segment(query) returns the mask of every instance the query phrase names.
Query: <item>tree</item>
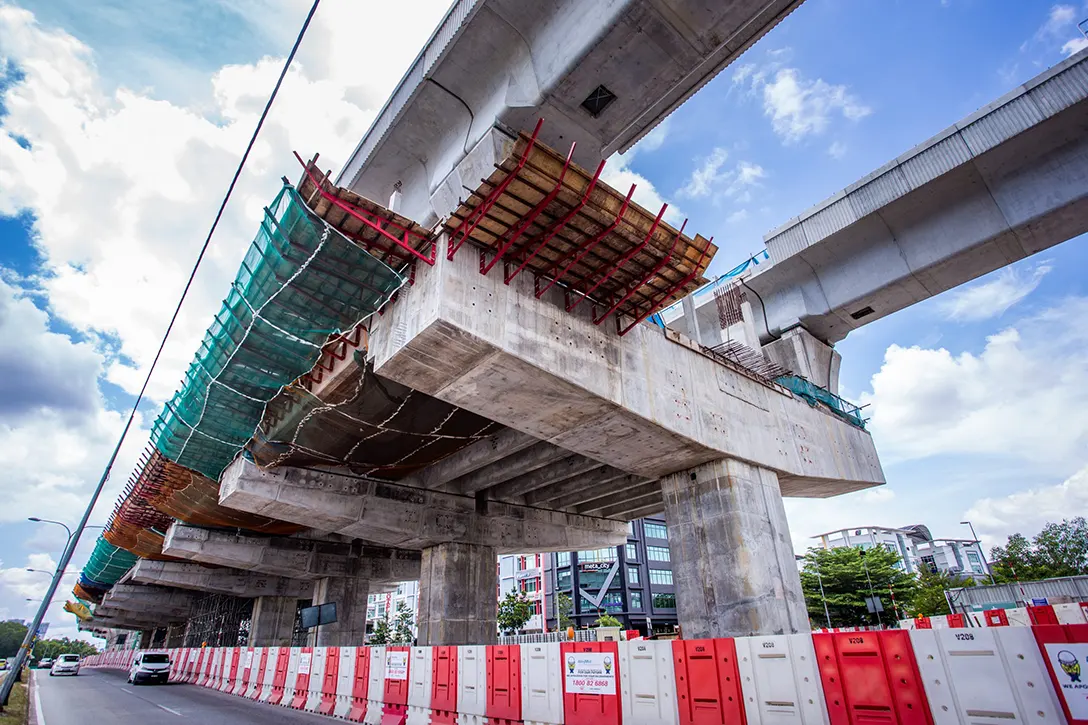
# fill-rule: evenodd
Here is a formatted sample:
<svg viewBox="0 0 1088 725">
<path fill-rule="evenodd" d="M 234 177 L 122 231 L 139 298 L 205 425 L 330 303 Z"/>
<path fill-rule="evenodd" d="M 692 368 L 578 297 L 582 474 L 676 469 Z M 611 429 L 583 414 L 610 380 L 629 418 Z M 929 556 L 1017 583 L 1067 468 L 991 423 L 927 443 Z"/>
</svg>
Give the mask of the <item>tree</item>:
<svg viewBox="0 0 1088 725">
<path fill-rule="evenodd" d="M 1030 541 L 1019 532 L 1009 536 L 1005 546 L 996 546 L 990 551 L 991 567 L 995 582 L 1028 581 L 1056 577 L 1088 574 L 1088 521 L 1083 517 L 1076 517 L 1071 520 L 1064 520 L 1060 523 L 1049 523 Z"/>
<path fill-rule="evenodd" d="M 918 586 L 911 601 L 906 604 L 906 610 L 913 616 L 933 616 L 951 614 L 945 594 L 945 590 L 962 587 L 974 586 L 976 582 L 971 578 L 956 574 L 924 571 L 918 576 Z"/>
<path fill-rule="evenodd" d="M 557 600 L 557 611 L 558 625 L 560 630 L 565 630 L 572 626 L 573 622 L 571 615 L 573 604 L 571 597 L 566 594 L 559 594 Z"/>
<path fill-rule="evenodd" d="M 529 601 L 523 593 L 511 591 L 506 596 L 499 604 L 497 615 L 497 621 L 500 631 L 510 634 L 519 631 L 532 616 L 532 609 Z"/>
<path fill-rule="evenodd" d="M 870 625 L 877 622 L 876 615 L 869 613 L 864 599 L 870 596 L 870 580 L 872 595 L 879 597 L 887 614 L 881 615 L 885 620 L 894 617 L 891 596 L 893 592 L 897 603 L 903 604 L 912 601 L 917 582 L 913 577 L 895 567 L 900 560 L 897 554 L 883 547 L 864 549 L 857 547 L 843 547 L 834 549 L 810 548 L 805 557 L 801 576 L 802 586 L 810 618 L 822 626 L 827 622 L 824 606 L 825 601 L 833 627 Z M 823 595 L 820 584 L 822 579 Z"/>
<path fill-rule="evenodd" d="M 33 648 L 33 659 L 35 663 L 45 658 L 56 659 L 60 654 L 74 653 L 83 657 L 98 653 L 97 648 L 87 642 L 80 640 L 74 640 L 64 637 L 57 639 L 47 639 L 36 642 Z"/>
<path fill-rule="evenodd" d="M 11 658 L 16 655 L 26 635 L 27 629 L 27 625 L 23 622 L 19 620 L 8 620 L 0 622 L 0 658 Z"/>
<path fill-rule="evenodd" d="M 394 620 L 391 643 L 396 644 L 411 644 L 414 640 L 415 636 L 413 632 L 414 624 L 415 624 L 413 611 L 403 602 L 398 603 Z"/>
<path fill-rule="evenodd" d="M 599 616 L 599 617 L 594 624 L 595 627 L 621 627 L 622 625 L 621 621 L 609 614 L 606 613 Z"/>
<path fill-rule="evenodd" d="M 375 623 L 373 631 L 370 636 L 368 642 L 372 645 L 383 645 L 390 644 L 392 640 L 392 631 L 389 623 L 388 618 L 382 618 Z"/>
</svg>

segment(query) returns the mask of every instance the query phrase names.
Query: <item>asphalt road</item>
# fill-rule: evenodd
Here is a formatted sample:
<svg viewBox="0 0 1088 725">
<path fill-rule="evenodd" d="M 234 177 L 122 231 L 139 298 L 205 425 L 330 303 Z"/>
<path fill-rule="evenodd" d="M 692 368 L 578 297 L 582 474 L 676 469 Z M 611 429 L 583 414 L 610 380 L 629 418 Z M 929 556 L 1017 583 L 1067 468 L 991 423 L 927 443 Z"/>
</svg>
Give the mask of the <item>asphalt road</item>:
<svg viewBox="0 0 1088 725">
<path fill-rule="evenodd" d="M 332 719 L 282 707 L 253 702 L 247 699 L 188 684 L 147 685 L 133 686 L 127 683 L 127 671 L 102 669 L 83 669 L 78 676 L 50 676 L 46 670 L 34 671 L 33 675 L 39 703 L 37 725 L 85 725 L 96 722 L 114 725 L 184 725 L 188 723 L 206 723 L 223 722 L 240 725 L 331 725 Z"/>
</svg>

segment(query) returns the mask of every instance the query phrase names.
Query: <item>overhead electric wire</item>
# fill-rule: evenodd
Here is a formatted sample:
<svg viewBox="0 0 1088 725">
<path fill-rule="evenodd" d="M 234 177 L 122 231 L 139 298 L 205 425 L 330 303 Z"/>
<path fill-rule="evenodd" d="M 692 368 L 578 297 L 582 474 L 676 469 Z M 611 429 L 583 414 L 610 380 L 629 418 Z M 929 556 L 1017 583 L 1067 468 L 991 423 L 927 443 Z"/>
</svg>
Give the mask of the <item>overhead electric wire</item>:
<svg viewBox="0 0 1088 725">
<path fill-rule="evenodd" d="M 155 370 L 215 232 L 270 110 L 319 5 L 321 0 L 314 0 L 270 95 L 199 252 L 165 332 L 118 440 L 79 524 L 73 533 L 59 561 L 48 591 L 16 656 L 14 664 L 0 688 L 0 707 L 6 705 L 17 674 L 21 668 L 43 618 L 47 604 L 51 601 L 66 570 L 83 531 L 107 481 L 147 390 L 151 378 Z"/>
</svg>

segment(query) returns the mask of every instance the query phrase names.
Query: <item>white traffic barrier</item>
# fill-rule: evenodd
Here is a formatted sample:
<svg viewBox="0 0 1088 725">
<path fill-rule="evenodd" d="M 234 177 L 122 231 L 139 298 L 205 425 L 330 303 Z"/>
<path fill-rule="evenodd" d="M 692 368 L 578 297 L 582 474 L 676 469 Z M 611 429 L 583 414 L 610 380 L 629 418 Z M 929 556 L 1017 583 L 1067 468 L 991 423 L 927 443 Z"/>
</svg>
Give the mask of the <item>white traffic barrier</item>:
<svg viewBox="0 0 1088 725">
<path fill-rule="evenodd" d="M 328 653 L 328 648 L 322 647 L 314 647 L 312 655 L 306 699 L 302 709 L 311 712 L 317 712 L 322 700 L 325 665 Z"/>
<path fill-rule="evenodd" d="M 238 677 L 240 673 L 241 657 L 241 652 L 240 648 L 232 647 L 225 650 L 219 683 L 216 689 L 222 692 L 232 692 L 234 685 L 232 679 Z"/>
<path fill-rule="evenodd" d="M 481 645 L 458 646 L 458 695 L 457 700 L 459 725 L 480 725 L 485 721 L 487 700 L 487 680 L 486 647 Z"/>
<path fill-rule="evenodd" d="M 336 692 L 336 702 L 333 713 L 335 717 L 346 719 L 352 708 L 357 647 L 340 647 Z"/>
<path fill-rule="evenodd" d="M 1086 623 L 1085 613 L 1080 603 L 1067 603 L 1063 604 L 1056 604 L 1052 606 L 1059 623 L 1064 625 L 1069 624 L 1082 624 Z"/>
<path fill-rule="evenodd" d="M 1031 627 L 1031 621 L 1026 607 L 1010 608 L 1006 610 L 1010 626 L 1018 626 Z"/>
<path fill-rule="evenodd" d="M 409 654 L 410 664 L 409 663 L 408 712 L 405 725 L 431 725 L 431 710 L 433 675 L 433 647 L 412 647 Z"/>
<path fill-rule="evenodd" d="M 280 650 L 280 647 L 269 647 L 267 650 L 267 656 L 265 662 L 254 698 L 261 702 L 267 702 L 271 696 L 275 675 L 276 665 Z"/>
<path fill-rule="evenodd" d="M 560 724 L 564 719 L 563 691 L 560 643 L 520 644 L 521 686 L 522 715 L 525 725 Z M 483 679 L 484 694 L 482 699 L 486 705 L 486 661 Z"/>
<path fill-rule="evenodd" d="M 768 725 L 772 723 L 791 722 L 806 725 L 827 725 L 829 721 L 818 665 L 810 633 L 754 637 L 739 637 L 735 639 L 738 669 L 744 701 L 747 725 Z"/>
<path fill-rule="evenodd" d="M 279 704 L 285 707 L 289 707 L 295 696 L 296 682 L 298 676 L 299 660 L 301 653 L 301 648 L 297 647 L 291 647 L 288 656 L 288 667 L 286 673 L 286 678 L 284 684 L 284 694 Z"/>
<path fill-rule="evenodd" d="M 367 725 L 380 725 L 383 716 L 386 666 L 386 646 L 381 646 L 370 647 L 370 657 L 367 694 L 368 703 L 364 721 Z"/>
<path fill-rule="evenodd" d="M 677 725 L 679 716 L 677 704 L 675 668 L 671 641 L 646 641 L 618 642 L 622 714 L 623 722 L 645 725 Z"/>
<path fill-rule="evenodd" d="M 273 648 L 261 647 L 257 647 L 253 649 L 249 678 L 244 689 L 241 694 L 245 698 L 254 700 L 258 699 L 262 688 L 268 657 Z"/>
<path fill-rule="evenodd" d="M 935 725 L 1026 725 L 1030 723 L 1063 723 L 1064 717 L 1031 629 L 1022 626 L 936 631 L 916 630 L 909 633 Z"/>
<path fill-rule="evenodd" d="M 254 648 L 250 647 L 240 648 L 236 679 L 230 692 L 234 695 L 241 696 L 248 690 L 251 683 L 251 679 L 255 665 L 254 658 Z"/>
</svg>

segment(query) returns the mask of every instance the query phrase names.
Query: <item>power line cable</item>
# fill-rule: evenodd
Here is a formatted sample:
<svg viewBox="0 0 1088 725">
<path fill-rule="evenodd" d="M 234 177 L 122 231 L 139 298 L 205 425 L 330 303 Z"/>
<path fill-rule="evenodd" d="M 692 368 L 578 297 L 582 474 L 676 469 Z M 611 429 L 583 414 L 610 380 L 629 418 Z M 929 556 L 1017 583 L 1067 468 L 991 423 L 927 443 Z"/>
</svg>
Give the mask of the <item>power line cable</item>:
<svg viewBox="0 0 1088 725">
<path fill-rule="evenodd" d="M 215 232 L 270 110 L 319 5 L 321 0 L 314 0 L 270 95 L 199 252 L 184 288 L 120 436 L 79 524 L 73 532 L 58 564 L 49 588 L 37 613 L 15 658 L 15 662 L 0 688 L 0 708 L 6 705 L 16 678 L 21 669 L 43 619 L 48 602 L 52 599 L 65 572 L 83 531 L 109 477 L 121 447 L 127 436 L 163 351 Z"/>
</svg>

